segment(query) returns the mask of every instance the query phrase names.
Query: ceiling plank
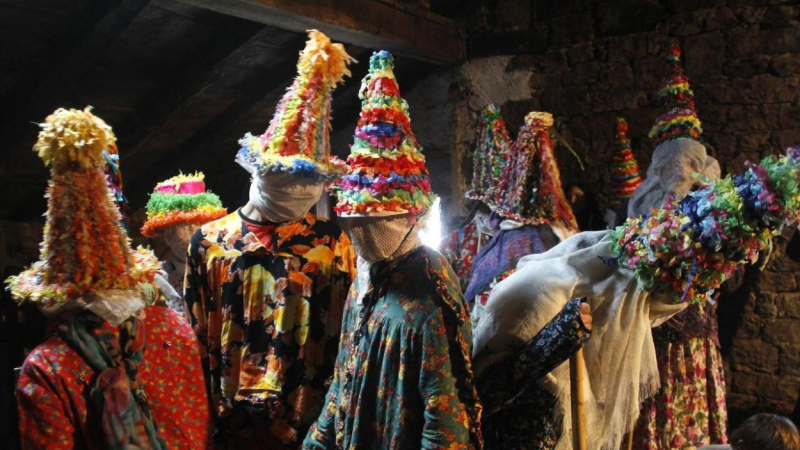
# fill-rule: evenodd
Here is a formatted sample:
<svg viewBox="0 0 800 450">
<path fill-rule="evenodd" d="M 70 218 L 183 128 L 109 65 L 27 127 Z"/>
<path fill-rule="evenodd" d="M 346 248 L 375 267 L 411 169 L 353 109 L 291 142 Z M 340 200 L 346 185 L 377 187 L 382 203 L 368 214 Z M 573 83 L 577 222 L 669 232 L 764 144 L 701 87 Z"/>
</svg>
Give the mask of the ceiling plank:
<svg viewBox="0 0 800 450">
<path fill-rule="evenodd" d="M 381 48 L 409 57 L 437 64 L 451 64 L 464 59 L 466 55 L 465 32 L 460 23 L 419 8 L 404 8 L 374 0 L 205 0 L 176 0 L 181 2 L 293 31 L 304 31 L 310 29 L 318 29 L 326 33 L 334 40 L 370 48 Z"/>
</svg>

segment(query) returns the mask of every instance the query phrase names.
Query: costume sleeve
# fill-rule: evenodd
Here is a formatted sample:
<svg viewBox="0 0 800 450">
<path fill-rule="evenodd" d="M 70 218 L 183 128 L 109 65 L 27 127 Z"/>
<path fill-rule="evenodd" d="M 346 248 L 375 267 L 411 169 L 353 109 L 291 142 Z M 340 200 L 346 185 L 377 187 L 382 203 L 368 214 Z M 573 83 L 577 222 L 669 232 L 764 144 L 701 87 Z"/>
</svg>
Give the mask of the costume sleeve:
<svg viewBox="0 0 800 450">
<path fill-rule="evenodd" d="M 209 299 L 210 293 L 207 281 L 207 270 L 205 262 L 205 250 L 201 247 L 204 237 L 201 229 L 198 229 L 193 236 L 190 243 L 185 271 L 184 288 L 185 315 L 194 330 L 200 344 L 201 362 L 207 390 L 210 400 L 213 391 L 209 353 L 209 344 L 207 332 L 207 319 L 206 306 Z"/>
<path fill-rule="evenodd" d="M 469 443 L 469 430 L 466 410 L 458 397 L 455 377 L 453 373 L 450 354 L 451 345 L 448 340 L 443 318 L 441 312 L 437 310 L 426 322 L 421 333 L 421 365 L 419 387 L 424 406 L 424 423 L 420 448 L 425 449 L 466 448 Z"/>
<path fill-rule="evenodd" d="M 318 450 L 333 448 L 335 445 L 335 418 L 336 408 L 338 404 L 339 382 L 339 360 L 337 360 L 337 366 L 322 410 L 317 420 L 311 427 L 303 443 L 303 449 L 312 450 Z"/>
<path fill-rule="evenodd" d="M 46 449 L 50 450 L 73 449 L 75 445 L 74 438 L 75 428 L 67 412 L 55 384 L 44 367 L 27 362 L 22 366 L 22 371 L 17 384 L 17 397 L 19 416 L 19 425 L 22 448 L 26 450 Z"/>
<path fill-rule="evenodd" d="M 578 299 L 574 299 L 568 303 L 562 311 L 511 357 L 505 359 L 484 370 L 483 375 L 477 381 L 481 399 L 486 410 L 490 411 L 513 400 L 520 392 L 557 367 L 584 345 L 590 336 L 590 331 L 586 329 L 581 320 Z"/>
</svg>

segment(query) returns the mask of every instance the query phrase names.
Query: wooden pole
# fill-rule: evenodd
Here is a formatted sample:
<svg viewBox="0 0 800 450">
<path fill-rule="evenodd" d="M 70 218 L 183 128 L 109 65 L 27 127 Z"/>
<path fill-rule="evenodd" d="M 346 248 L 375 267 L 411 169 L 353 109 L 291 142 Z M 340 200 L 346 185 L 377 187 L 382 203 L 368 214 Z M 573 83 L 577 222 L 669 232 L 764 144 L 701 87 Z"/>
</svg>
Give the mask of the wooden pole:
<svg viewBox="0 0 800 450">
<path fill-rule="evenodd" d="M 632 427 L 628 434 L 628 437 L 627 450 L 632 450 L 633 448 L 634 428 Z"/>
<path fill-rule="evenodd" d="M 585 363 L 583 349 L 580 349 L 570 357 L 571 404 L 572 418 L 573 446 L 573 450 L 586 450 L 585 416 L 584 405 L 584 381 Z"/>
</svg>

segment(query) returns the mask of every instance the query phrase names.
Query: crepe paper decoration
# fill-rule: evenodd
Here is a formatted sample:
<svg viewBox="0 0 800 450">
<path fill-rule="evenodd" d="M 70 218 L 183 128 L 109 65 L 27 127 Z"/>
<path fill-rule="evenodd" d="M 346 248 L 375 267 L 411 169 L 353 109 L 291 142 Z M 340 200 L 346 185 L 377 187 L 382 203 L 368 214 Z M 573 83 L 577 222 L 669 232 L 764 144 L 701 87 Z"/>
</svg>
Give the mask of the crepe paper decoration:
<svg viewBox="0 0 800 450">
<path fill-rule="evenodd" d="M 701 141 L 702 125 L 697 115 L 694 100 L 694 94 L 690 87 L 689 80 L 680 61 L 682 50 L 678 47 L 672 47 L 668 53 L 665 71 L 658 94 L 658 100 L 665 107 L 665 111 L 656 119 L 655 125 L 651 128 L 649 135 L 656 145 L 668 140 L 679 138 L 686 138 Z"/>
<path fill-rule="evenodd" d="M 624 118 L 617 118 L 615 138 L 615 146 L 611 160 L 611 176 L 610 181 L 607 187 L 607 192 L 610 200 L 609 205 L 611 209 L 615 209 L 619 207 L 628 199 L 642 182 L 639 170 L 639 165 L 631 149 L 630 140 L 627 135 L 628 125 Z"/>
<path fill-rule="evenodd" d="M 621 256 L 613 261 L 633 271 L 641 284 L 648 289 L 670 290 L 676 294 L 676 301 L 683 302 L 702 303 L 743 265 L 755 263 L 764 252 L 769 253 L 773 236 L 780 234 L 785 227 L 797 225 L 800 208 L 800 146 L 788 149 L 784 156 L 767 156 L 759 164 L 747 163 L 745 172 L 736 176 L 729 175 L 713 184 L 690 193 L 680 202 L 667 202 L 662 209 L 653 211 L 652 215 L 630 219 L 613 232 L 615 247 Z"/>
<path fill-rule="evenodd" d="M 571 230 L 577 230 L 577 222 L 563 192 L 558 165 L 548 130 L 553 124 L 552 114 L 545 112 L 531 112 L 526 116 L 525 123 L 521 128 L 513 145 L 513 155 L 504 168 L 499 187 L 504 194 L 495 211 L 503 217 L 526 224 L 535 225 L 559 222 Z"/>
<path fill-rule="evenodd" d="M 432 189 L 425 158 L 412 130 L 407 103 L 401 96 L 393 71 L 394 63 L 392 55 L 384 50 L 372 54 L 368 73 L 362 81 L 359 97 L 362 101 L 362 108 L 354 135 L 354 141 L 347 161 L 348 171 L 332 188 L 339 200 L 334 209 L 341 216 L 366 215 L 383 215 L 409 213 L 416 216 L 423 213 L 429 209 L 435 197 Z"/>
<path fill-rule="evenodd" d="M 473 176 L 469 191 L 464 195 L 468 198 L 481 201 L 493 210 L 497 208 L 498 203 L 502 200 L 502 191 L 500 187 L 500 182 L 506 163 L 510 160 L 512 153 L 512 142 L 506 124 L 501 115 L 500 109 L 495 105 L 489 104 L 480 111 L 476 140 L 476 145 L 473 155 Z"/>
<path fill-rule="evenodd" d="M 141 228 L 141 233 L 148 237 L 154 237 L 161 231 L 171 226 L 183 223 L 201 225 L 227 215 L 227 210 L 223 206 L 218 196 L 205 190 L 204 177 L 203 173 L 198 172 L 192 175 L 180 174 L 156 185 L 146 206 L 147 220 Z"/>
<path fill-rule="evenodd" d="M 323 181 L 332 181 L 345 170 L 341 162 L 330 156 L 330 122 L 332 93 L 338 83 L 342 83 L 345 76 L 351 75 L 346 66 L 355 60 L 346 53 L 343 45 L 332 43 L 328 37 L 319 31 L 310 30 L 309 38 L 297 64 L 298 75 L 278 105 L 267 130 L 263 135 L 257 136 L 247 133 L 239 142 L 241 146 L 236 158 L 237 162 L 257 173 L 264 175 L 271 173 L 286 173 Z"/>
<path fill-rule="evenodd" d="M 110 127 L 87 108 L 85 110 L 59 109 L 45 119 L 34 149 L 50 171 L 51 179 L 47 192 L 48 206 L 39 261 L 21 273 L 6 280 L 8 290 L 17 303 L 31 302 L 48 309 L 57 308 L 67 302 L 90 293 L 97 294 L 106 291 L 140 291 L 142 286 L 151 282 L 161 266 L 151 251 L 141 248 L 131 249 L 129 240 L 121 224 L 121 215 L 107 186 L 104 152 L 108 154 L 116 139 Z"/>
</svg>

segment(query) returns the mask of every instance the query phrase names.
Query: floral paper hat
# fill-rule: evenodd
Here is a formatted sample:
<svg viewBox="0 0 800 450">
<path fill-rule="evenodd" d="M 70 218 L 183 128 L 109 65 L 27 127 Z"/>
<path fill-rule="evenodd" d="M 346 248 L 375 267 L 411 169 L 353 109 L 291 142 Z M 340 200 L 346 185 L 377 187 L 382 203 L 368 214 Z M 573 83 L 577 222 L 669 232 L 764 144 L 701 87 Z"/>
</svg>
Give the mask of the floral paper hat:
<svg viewBox="0 0 800 450">
<path fill-rule="evenodd" d="M 342 44 L 334 44 L 325 34 L 311 29 L 309 38 L 297 64 L 298 75 L 280 102 L 266 132 L 262 136 L 245 135 L 239 142 L 241 146 L 236 158 L 237 162 L 250 171 L 261 174 L 278 173 L 288 173 L 323 181 L 331 181 L 343 172 L 342 164 L 331 159 L 329 129 L 332 93 L 337 84 L 351 74 L 346 66 L 354 60 L 346 53 Z"/>
<path fill-rule="evenodd" d="M 665 72 L 658 94 L 659 102 L 665 107 L 665 111 L 656 119 L 655 125 L 651 128 L 649 135 L 657 145 L 665 141 L 678 138 L 686 138 L 701 141 L 702 126 L 695 109 L 694 94 L 690 87 L 688 78 L 685 74 L 680 59 L 682 50 L 678 47 L 672 47 L 667 57 Z"/>
<path fill-rule="evenodd" d="M 157 184 L 146 206 L 147 220 L 141 228 L 141 233 L 148 237 L 155 237 L 161 230 L 180 223 L 201 225 L 225 216 L 227 212 L 217 195 L 206 191 L 204 181 L 204 174 L 199 172 L 192 175 L 179 175 Z"/>
<path fill-rule="evenodd" d="M 757 262 L 760 253 L 770 249 L 772 237 L 780 233 L 784 227 L 797 224 L 800 207 L 800 146 L 788 150 L 782 157 L 768 156 L 759 164 L 746 163 L 746 172 L 737 176 L 727 176 L 713 184 L 690 193 L 680 202 L 667 202 L 664 207 L 650 216 L 630 219 L 612 233 L 615 249 L 621 254 L 614 262 L 633 271 L 644 288 L 669 289 L 676 293 L 677 301 L 702 302 L 742 265 Z"/>
<path fill-rule="evenodd" d="M 412 130 L 407 103 L 401 96 L 393 71 L 394 62 L 391 54 L 384 50 L 373 54 L 370 60 L 369 72 L 363 80 L 359 94 L 362 101 L 362 108 L 355 132 L 354 141 L 347 161 L 349 169 L 333 188 L 339 198 L 335 210 L 341 216 L 372 216 L 410 213 L 415 216 L 422 214 L 432 205 L 435 196 L 432 191 L 424 156 Z"/>
<path fill-rule="evenodd" d="M 609 206 L 613 209 L 617 208 L 623 204 L 633 193 L 642 182 L 637 161 L 631 149 L 630 140 L 627 136 L 628 125 L 624 118 L 617 118 L 614 153 L 612 156 L 611 179 L 607 187 L 608 194 L 610 198 Z"/>
<path fill-rule="evenodd" d="M 161 267 L 152 252 L 142 249 L 132 250 L 127 235 L 122 227 L 120 213 L 106 184 L 104 152 L 112 146 L 116 139 L 110 127 L 87 108 L 83 111 L 72 109 L 59 109 L 46 118 L 34 149 L 50 170 L 51 180 L 47 190 L 48 206 L 39 261 L 19 275 L 6 280 L 12 296 L 19 304 L 28 301 L 50 310 L 56 309 L 67 302 L 82 296 L 110 291 L 137 291 L 140 285 L 151 282 Z"/>
<path fill-rule="evenodd" d="M 512 153 L 512 144 L 506 124 L 501 115 L 500 109 L 496 105 L 490 104 L 481 109 L 477 133 L 476 146 L 473 156 L 473 176 L 470 189 L 466 194 L 467 198 L 481 201 L 494 210 L 502 197 L 502 191 L 498 188 L 504 168 Z"/>
<path fill-rule="evenodd" d="M 531 112 L 526 116 L 525 123 L 521 128 L 513 145 L 513 156 L 505 166 L 499 187 L 504 192 L 502 200 L 498 205 L 497 213 L 506 218 L 526 224 L 534 225 L 560 222 L 569 229 L 577 230 L 577 222 L 563 192 L 558 165 L 547 129 L 553 125 L 553 116 L 546 112 Z"/>
</svg>

